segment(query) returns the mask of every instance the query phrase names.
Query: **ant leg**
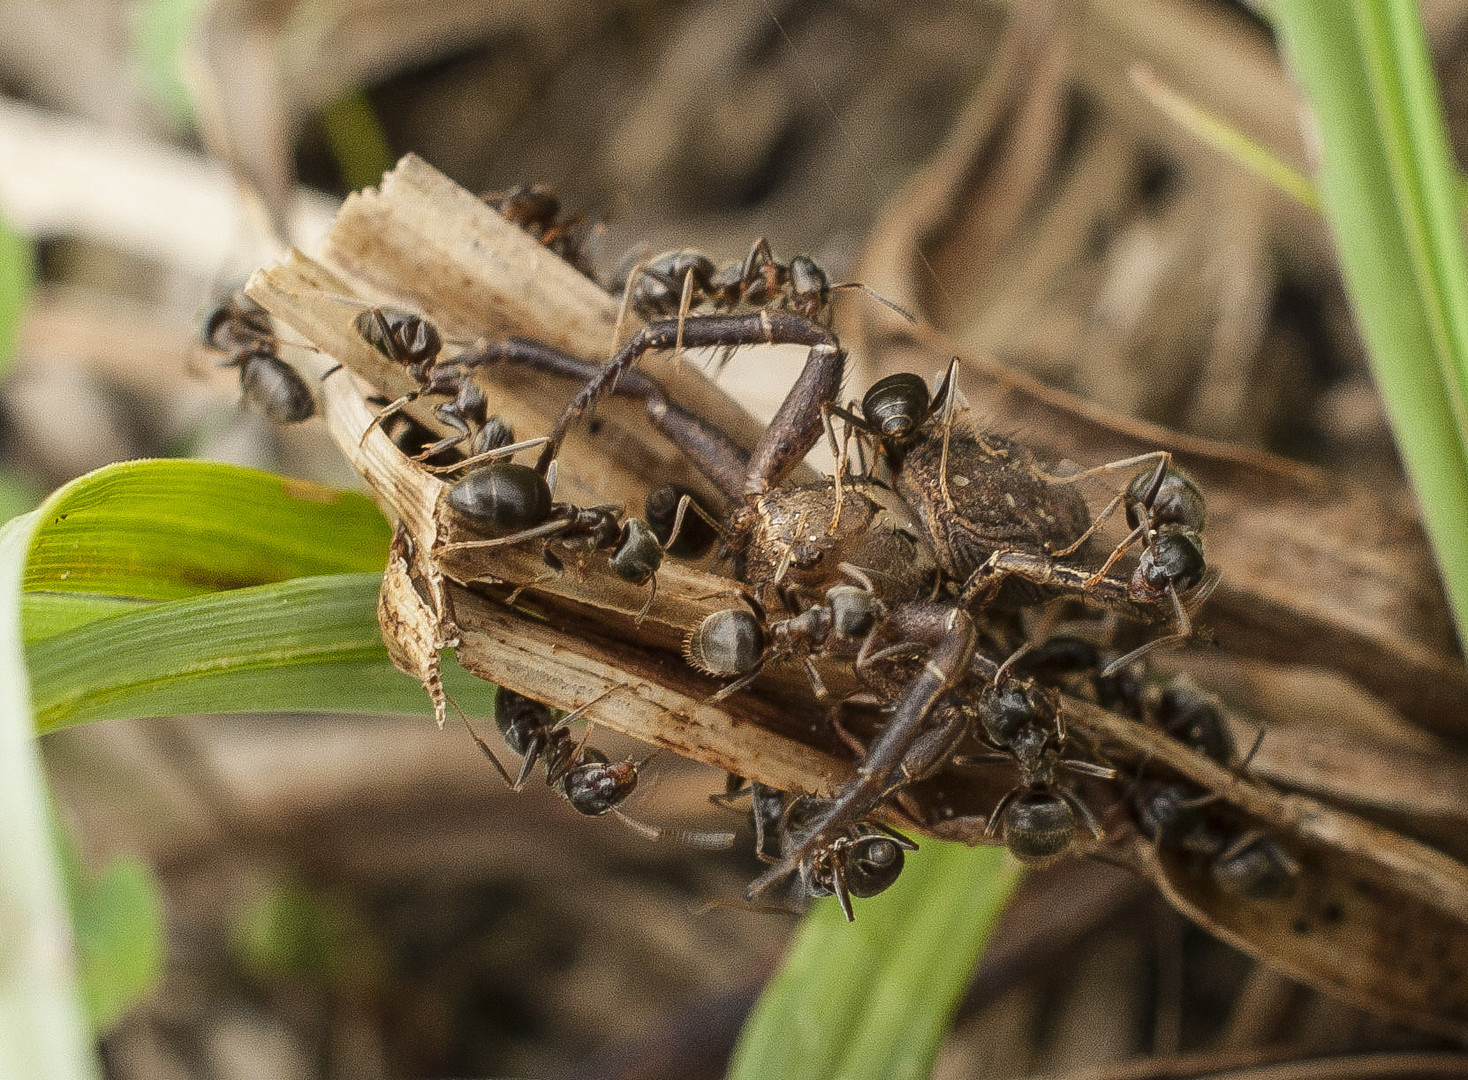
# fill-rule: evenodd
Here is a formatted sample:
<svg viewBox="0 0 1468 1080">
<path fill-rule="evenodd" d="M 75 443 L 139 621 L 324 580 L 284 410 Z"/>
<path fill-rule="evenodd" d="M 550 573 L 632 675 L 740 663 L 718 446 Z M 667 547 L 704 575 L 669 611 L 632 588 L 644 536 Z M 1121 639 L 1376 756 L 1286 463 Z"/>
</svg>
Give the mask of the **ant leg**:
<svg viewBox="0 0 1468 1080">
<path fill-rule="evenodd" d="M 512 780 L 509 774 L 493 751 L 475 730 L 465 714 L 460 709 L 460 715 L 466 727 L 475 743 L 488 759 L 507 785 L 513 791 L 520 791 L 532 760 L 527 756 L 525 768 L 522 772 L 519 782 Z"/>
<path fill-rule="evenodd" d="M 487 461 L 512 456 L 522 450 L 538 447 L 549 441 L 547 436 L 538 436 L 491 450 L 447 465 L 425 467 L 426 471 L 436 474 L 446 474 L 469 468 Z"/>
<path fill-rule="evenodd" d="M 359 439 L 358 446 L 359 450 L 364 446 L 367 439 L 375 429 L 388 419 L 416 400 L 421 396 L 421 391 L 414 390 L 400 397 L 386 406 L 375 414 L 364 429 Z"/>
<path fill-rule="evenodd" d="M 652 426 L 674 443 L 729 501 L 742 501 L 748 457 L 727 435 L 670 401 L 662 387 L 653 379 L 636 370 L 626 371 L 615 387 L 616 395 L 642 400 Z M 465 367 L 511 364 L 577 381 L 587 388 L 603 376 L 608 367 L 574 357 L 551 347 L 521 339 L 512 339 L 480 346 L 473 355 L 459 358 Z M 696 317 L 687 324 L 691 332 L 706 321 Z M 554 450 L 554 436 L 545 441 L 548 450 Z M 673 324 L 659 323 L 665 329 Z"/>
<path fill-rule="evenodd" d="M 948 510 L 953 513 L 954 507 L 948 487 L 948 460 L 951 434 L 956 402 L 956 377 L 958 360 L 956 356 L 951 362 L 942 384 L 948 390 L 944 398 L 943 413 L 941 419 L 943 426 L 943 437 L 940 457 L 939 474 L 940 491 Z"/>
<path fill-rule="evenodd" d="M 761 237 L 755 240 L 741 267 L 740 280 L 741 297 L 747 302 L 756 304 L 763 303 L 768 296 L 778 291 L 778 282 L 773 280 L 773 272 L 779 265 L 774 258 L 771 246 L 767 238 Z M 756 285 L 762 285 L 762 289 L 756 290 Z"/>
<path fill-rule="evenodd" d="M 1072 792 L 1058 787 L 1056 791 L 1060 798 L 1071 808 L 1097 841 L 1104 841 L 1105 835 L 1099 823 L 1093 813 L 1079 797 Z"/>
<path fill-rule="evenodd" d="M 1105 463 L 1062 476 L 1057 476 L 1041 473 L 1041 477 L 1048 483 L 1058 485 L 1068 485 L 1093 476 L 1143 464 L 1157 463 L 1158 471 L 1154 480 L 1150 486 L 1154 488 L 1159 485 L 1171 461 L 1172 455 L 1170 451 L 1157 450 Z"/>
<path fill-rule="evenodd" d="M 991 839 L 999 832 L 1004 812 L 1017 796 L 1020 789 L 1016 788 L 1006 793 L 995 806 L 986 822 L 983 835 L 986 840 Z"/>
<path fill-rule="evenodd" d="M 694 274 L 691 267 L 685 274 L 681 289 L 680 301 L 677 318 L 678 322 L 678 329 L 673 352 L 673 362 L 675 375 L 681 368 L 681 361 L 684 345 L 683 339 L 685 326 L 691 307 L 694 282 Z"/>
<path fill-rule="evenodd" d="M 1091 524 L 1073 543 L 1062 549 L 1056 550 L 1050 549 L 1047 542 L 1046 553 L 1055 558 L 1062 558 L 1072 554 L 1084 545 L 1120 507 L 1125 497 L 1124 493 L 1118 493 L 1101 512 L 1094 516 Z M 1139 528 L 1122 544 L 1127 546 L 1142 534 Z M 1108 567 L 1119 556 L 1114 554 L 1108 561 Z M 1118 551 L 1124 550 L 1124 546 L 1119 546 Z"/>
<path fill-rule="evenodd" d="M 633 266 L 625 280 L 613 333 L 612 346 L 614 352 L 621 347 L 622 337 L 630 307 L 630 299 L 636 282 L 645 270 L 649 262 L 649 256 L 645 253 Z"/>
<path fill-rule="evenodd" d="M 872 742 L 855 778 L 844 786 L 809 833 L 811 837 L 786 857 L 782 869 L 796 866 L 818 846 L 821 835 L 842 824 L 865 818 L 892 787 L 890 781 L 908 756 L 940 698 L 961 680 L 977 644 L 976 624 L 963 609 L 949 606 L 914 603 L 894 611 L 888 618 L 903 629 L 932 643 L 923 670 L 910 681 L 887 723 Z"/>
<path fill-rule="evenodd" d="M 837 856 L 832 867 L 832 890 L 848 923 L 854 922 L 854 912 L 845 878 L 844 866 Z"/>
<path fill-rule="evenodd" d="M 1107 665 L 1100 673 L 1102 678 L 1107 678 L 1158 648 L 1186 642 L 1191 635 L 1192 629 L 1191 619 L 1173 584 L 1169 582 L 1167 586 L 1168 595 L 1172 602 L 1177 623 L 1174 633 L 1153 639 Z"/>
<path fill-rule="evenodd" d="M 564 520 L 553 520 L 531 528 L 504 537 L 448 543 L 441 546 L 438 551 L 445 552 L 473 549 L 482 549 L 512 545 L 543 537 L 551 537 L 565 531 L 571 523 Z"/>
<path fill-rule="evenodd" d="M 723 525 L 700 506 L 691 496 L 685 494 L 680 497 L 669 538 L 663 546 L 664 553 L 670 550 L 676 541 L 683 526 L 687 509 L 691 508 L 699 518 L 712 527 L 720 537 L 727 538 L 727 533 Z"/>
</svg>

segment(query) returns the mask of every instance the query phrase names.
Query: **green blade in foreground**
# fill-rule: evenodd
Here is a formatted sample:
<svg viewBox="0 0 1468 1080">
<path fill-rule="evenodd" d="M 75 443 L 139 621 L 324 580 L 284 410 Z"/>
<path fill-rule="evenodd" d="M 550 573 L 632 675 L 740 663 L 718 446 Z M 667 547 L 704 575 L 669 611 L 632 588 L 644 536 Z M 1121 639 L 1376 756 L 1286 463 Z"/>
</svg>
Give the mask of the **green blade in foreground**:
<svg viewBox="0 0 1468 1080">
<path fill-rule="evenodd" d="M 376 611 L 380 573 L 320 576 L 155 605 L 82 626 L 42 641 L 30 650 L 36 729 L 42 732 L 89 721 L 166 715 L 286 712 L 429 714 L 432 708 L 420 684 L 393 668 L 381 640 Z M 468 713 L 486 716 L 492 708 L 494 688 L 449 663 L 444 673 L 446 690 Z"/>
<path fill-rule="evenodd" d="M 27 641 L 33 642 L 95 619 L 156 602 L 309 576 L 382 570 L 390 531 L 375 505 L 363 496 L 243 468 L 197 461 L 151 460 L 108 465 L 56 491 L 36 512 L 37 526 L 25 567 Z"/>
<path fill-rule="evenodd" d="M 856 902 L 856 923 L 848 924 L 834 900 L 818 901 L 802 923 L 783 967 L 758 1002 L 739 1040 L 728 1075 L 734 1080 L 827 1077 L 896 1079 L 926 1077 L 999 912 L 1022 876 L 1022 869 L 1001 847 L 976 849 L 926 840 L 919 852 L 910 854 L 900 880 L 882 896 Z"/>
<path fill-rule="evenodd" d="M 1310 101 L 1321 147 L 1318 189 L 1339 253 L 1344 278 L 1402 459 L 1414 487 L 1461 638 L 1468 640 L 1468 441 L 1468 261 L 1456 197 L 1456 176 L 1416 2 L 1407 0 L 1280 0 L 1272 9 L 1283 52 Z"/>
<path fill-rule="evenodd" d="M 4 912 L 4 947 L 0 949 L 0 1076 L 44 1080 L 82 1080 L 100 1075 L 73 966 L 75 954 L 61 872 L 52 843 L 44 776 L 34 734 L 20 624 L 21 579 L 33 525 L 29 515 L 13 520 L 0 531 L 0 911 Z"/>
</svg>

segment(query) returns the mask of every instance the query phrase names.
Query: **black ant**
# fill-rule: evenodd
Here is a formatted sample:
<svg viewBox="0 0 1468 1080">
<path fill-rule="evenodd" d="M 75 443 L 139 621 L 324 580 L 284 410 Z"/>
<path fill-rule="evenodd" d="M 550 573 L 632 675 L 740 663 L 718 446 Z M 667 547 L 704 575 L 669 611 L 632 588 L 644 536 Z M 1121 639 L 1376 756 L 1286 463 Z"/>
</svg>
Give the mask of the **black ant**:
<svg viewBox="0 0 1468 1080">
<path fill-rule="evenodd" d="M 1116 770 L 1087 761 L 1063 757 L 1066 735 L 1057 693 L 1029 680 L 1005 677 L 1002 667 L 998 678 L 982 690 L 977 703 L 984 738 L 1001 753 L 957 758 L 957 764 L 965 765 L 1009 758 L 1019 767 L 1019 784 L 1004 796 L 989 815 L 984 836 L 1000 836 L 1008 850 L 1020 860 L 1032 864 L 1046 864 L 1070 849 L 1082 823 L 1097 841 L 1105 837 L 1097 820 L 1079 797 L 1057 783 L 1061 768 L 1104 779 L 1116 778 Z"/>
<path fill-rule="evenodd" d="M 491 534 L 489 539 L 459 541 L 443 545 L 441 551 L 447 552 L 513 545 L 536 539 L 553 540 L 572 551 L 607 552 L 610 569 L 623 580 L 639 586 L 651 583 L 652 589 L 637 619 L 644 617 L 656 597 L 656 574 L 664 558 L 664 547 L 645 520 L 626 516 L 618 505 L 602 505 L 587 507 L 553 500 L 549 483 L 536 469 L 510 462 L 495 462 L 470 472 L 448 488 L 447 503 L 454 511 L 482 531 Z M 501 453 L 513 447 L 503 447 L 490 453 Z"/>
<path fill-rule="evenodd" d="M 795 617 L 769 622 L 763 612 L 734 608 L 711 612 L 684 640 L 684 654 L 691 666 L 711 676 L 736 679 L 712 696 L 708 702 L 719 701 L 751 683 L 770 661 L 801 657 L 818 699 L 825 700 L 827 693 L 811 659 L 812 655 L 857 655 L 858 647 L 868 638 L 885 609 L 866 577 L 853 567 L 849 570 L 864 584 L 834 586 L 826 591 L 825 603 L 811 605 Z"/>
<path fill-rule="evenodd" d="M 497 690 L 494 721 L 507 746 L 523 759 L 518 777 L 513 780 L 495 754 L 465 718 L 465 723 L 474 741 L 513 791 L 519 791 L 538 761 L 544 766 L 547 784 L 570 803 L 577 812 L 586 816 L 601 816 L 609 813 L 649 840 L 673 839 L 698 848 L 720 850 L 733 846 L 733 833 L 694 831 L 653 826 L 630 817 L 619 807 L 638 786 L 640 764 L 632 760 L 610 761 L 603 752 L 586 745 L 585 738 L 575 743 L 567 727 L 581 709 L 557 719 L 550 707 L 502 687 Z"/>
<path fill-rule="evenodd" d="M 803 891 L 812 898 L 835 896 L 848 923 L 855 920 L 851 897 L 868 898 L 878 895 L 895 883 L 903 868 L 907 851 L 917 850 L 918 845 L 894 830 L 863 820 L 835 829 L 821 825 L 829 813 L 829 801 L 811 795 L 796 799 L 786 810 L 781 831 L 781 855 L 787 859 L 799 852 L 798 875 Z M 753 885 L 747 897 L 756 893 Z"/>
<path fill-rule="evenodd" d="M 724 795 L 711 797 L 722 806 L 747 793 L 751 796 L 750 816 L 756 835 L 756 853 L 763 862 L 777 864 L 815 839 L 814 845 L 801 853 L 795 868 L 802 899 L 835 896 L 848 921 L 855 921 L 851 898 L 868 898 L 883 892 L 895 882 L 903 869 L 905 852 L 918 849 L 916 844 L 896 831 L 863 821 L 813 837 L 811 830 L 827 810 L 829 801 L 809 795 L 792 799 L 776 789 L 730 774 Z M 745 899 L 750 903 L 763 890 L 751 887 Z M 776 840 L 777 854 L 768 854 L 767 845 Z"/>
<path fill-rule="evenodd" d="M 202 340 L 205 347 L 225 353 L 228 358 L 223 365 L 237 368 L 242 392 L 245 398 L 272 422 L 280 424 L 300 423 L 315 415 L 316 405 L 310 387 L 298 372 L 279 356 L 280 343 L 267 313 L 244 293 L 236 293 L 215 306 L 207 316 L 202 329 Z"/>
<path fill-rule="evenodd" d="M 656 596 L 656 573 L 662 564 L 665 547 L 645 520 L 624 515 L 620 507 L 609 505 L 582 507 L 552 499 L 553 462 L 544 458 L 534 468 L 499 459 L 467 473 L 449 486 L 447 505 L 489 538 L 444 544 L 442 552 L 508 546 L 536 539 L 554 540 L 569 550 L 607 552 L 611 570 L 633 585 L 653 585 L 639 618 L 645 616 Z M 386 358 L 403 365 L 419 387 L 382 409 L 373 420 L 376 425 L 419 396 L 436 393 L 452 397 L 434 412 L 454 433 L 422 449 L 415 460 L 429 460 L 468 441 L 468 457 L 432 471 L 460 471 L 490 458 L 502 458 L 544 442 L 541 438 L 515 443 L 513 431 L 501 418 L 488 416 L 487 402 L 467 362 L 439 363 L 443 338 L 427 319 L 410 312 L 374 307 L 360 312 L 353 323 L 358 333 Z M 681 500 L 669 543 L 675 543 L 688 500 Z M 533 343 L 510 341 L 504 347 L 540 352 Z"/>
<path fill-rule="evenodd" d="M 1143 835 L 1160 847 L 1179 852 L 1189 859 L 1192 874 L 1205 874 L 1219 890 L 1229 895 L 1256 900 L 1283 899 L 1294 893 L 1301 871 L 1299 864 L 1277 841 L 1255 827 L 1240 828 L 1221 807 L 1218 813 L 1210 813 L 1221 797 L 1183 779 L 1146 779 L 1139 770 L 1132 801 L 1136 822 Z M 1241 771 L 1246 769 L 1264 734 L 1241 760 L 1224 718 L 1213 700 L 1179 677 L 1167 685 L 1150 702 L 1145 716 L 1177 739 L 1222 766 Z"/>
<path fill-rule="evenodd" d="M 537 184 L 528 186 L 518 185 L 502 192 L 489 192 L 480 197 L 483 201 L 507 220 L 531 235 L 544 247 L 564 260 L 587 277 L 594 277 L 593 270 L 582 249 L 591 227 L 585 214 L 580 212 L 563 215 L 560 200 L 549 187 Z"/>
<path fill-rule="evenodd" d="M 716 312 L 734 311 L 741 306 L 782 309 L 829 326 L 832 291 L 851 288 L 861 288 L 911 321 L 911 315 L 855 282 L 832 285 L 825 271 L 809 255 L 799 254 L 783 264 L 775 258 L 769 241 L 762 237 L 755 241 L 744 260 L 719 269 L 706 255 L 687 249 L 670 251 L 635 265 L 619 284 L 626 292 L 628 307 L 645 320 L 677 316 L 681 322 L 693 311 L 704 307 Z"/>
</svg>

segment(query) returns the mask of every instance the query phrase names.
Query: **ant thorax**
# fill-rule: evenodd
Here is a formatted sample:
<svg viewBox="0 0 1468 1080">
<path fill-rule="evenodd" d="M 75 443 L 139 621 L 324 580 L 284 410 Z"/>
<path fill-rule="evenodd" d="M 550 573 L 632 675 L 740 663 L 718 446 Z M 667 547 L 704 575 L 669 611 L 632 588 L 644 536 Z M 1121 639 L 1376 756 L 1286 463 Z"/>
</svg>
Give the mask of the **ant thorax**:
<svg viewBox="0 0 1468 1080">
<path fill-rule="evenodd" d="M 938 564 L 903 503 L 889 489 L 866 480 L 847 480 L 841 484 L 839 518 L 837 488 L 831 482 L 773 490 L 753 498 L 730 516 L 729 529 L 737 576 L 768 611 L 789 610 L 784 598 L 791 593 L 807 602 L 818 602 L 830 587 L 853 584 L 854 578 L 845 567 L 855 568 L 868 578 L 878 599 L 891 605 L 926 595 L 933 587 Z"/>
<path fill-rule="evenodd" d="M 1088 506 L 1075 485 L 1053 484 L 1051 468 L 1023 444 L 1006 436 L 954 427 L 947 441 L 945 469 L 942 423 L 933 420 L 919 437 L 906 447 L 893 470 L 896 489 L 922 522 L 932 540 L 945 573 L 962 582 L 998 550 L 1017 550 L 1040 555 L 1069 548 L 1092 523 Z"/>
</svg>

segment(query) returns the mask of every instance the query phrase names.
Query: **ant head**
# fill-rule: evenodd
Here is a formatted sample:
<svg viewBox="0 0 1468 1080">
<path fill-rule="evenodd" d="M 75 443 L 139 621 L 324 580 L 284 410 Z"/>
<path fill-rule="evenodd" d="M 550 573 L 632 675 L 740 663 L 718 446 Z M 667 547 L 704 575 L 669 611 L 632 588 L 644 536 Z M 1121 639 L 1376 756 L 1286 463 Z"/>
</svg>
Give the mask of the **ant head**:
<svg viewBox="0 0 1468 1080">
<path fill-rule="evenodd" d="M 1176 783 L 1162 780 L 1146 780 L 1141 782 L 1135 794 L 1135 803 L 1138 825 L 1146 838 L 1158 844 L 1178 844 L 1186 839 L 1193 843 L 1205 837 L 1204 803 Z"/>
<path fill-rule="evenodd" d="M 1297 886 L 1300 868 L 1293 858 L 1277 843 L 1268 837 L 1260 837 L 1240 849 L 1225 853 L 1212 864 L 1211 876 L 1219 889 L 1228 894 L 1257 900 L 1284 899 L 1292 895 Z"/>
<path fill-rule="evenodd" d="M 540 184 L 528 185 L 518 185 L 502 193 L 489 193 L 483 200 L 511 223 L 528 230 L 533 226 L 544 227 L 555 220 L 560 210 L 560 201 L 551 189 Z"/>
<path fill-rule="evenodd" d="M 470 443 L 469 456 L 479 456 L 512 444 L 515 440 L 512 426 L 498 415 L 489 417 L 476 433 Z M 465 385 L 475 385 L 471 382 Z"/>
<path fill-rule="evenodd" d="M 629 760 L 608 762 L 603 754 L 594 748 L 586 748 L 581 753 L 581 762 L 568 770 L 560 781 L 563 794 L 577 812 L 587 816 L 599 816 L 607 813 L 633 793 L 638 783 L 637 765 Z"/>
<path fill-rule="evenodd" d="M 791 259 L 788 269 L 792 309 L 807 319 L 815 319 L 829 305 L 831 288 L 827 276 L 817 263 L 807 255 L 800 255 Z"/>
<path fill-rule="evenodd" d="M 1227 723 L 1213 699 L 1193 686 L 1187 679 L 1179 677 L 1168 683 L 1161 691 L 1156 706 L 1156 719 L 1170 735 L 1189 746 L 1199 750 L 1210 759 L 1225 766 L 1233 765 L 1236 755 L 1236 747 Z"/>
<path fill-rule="evenodd" d="M 1003 839 L 1006 847 L 1017 859 L 1031 865 L 1043 865 L 1057 858 L 1069 849 L 1077 830 L 1077 818 L 1075 812 L 1064 797 L 1052 791 L 1025 791 L 1010 802 L 1003 815 Z"/>
<path fill-rule="evenodd" d="M 763 658 L 765 646 L 765 635 L 759 618 L 745 609 L 733 608 L 714 612 L 705 618 L 684 642 L 684 656 L 693 667 L 711 676 L 726 677 L 750 674 L 758 668 Z"/>
<path fill-rule="evenodd" d="M 498 536 L 509 535 L 544 523 L 551 515 L 552 499 L 549 483 L 535 469 L 510 462 L 496 462 L 468 473 L 450 488 L 447 499 L 451 508 L 492 534 Z"/>
<path fill-rule="evenodd" d="M 442 339 L 437 329 L 425 319 L 413 313 L 395 309 L 374 307 L 361 311 L 353 321 L 354 330 L 387 359 L 400 364 L 423 364 L 432 360 L 442 349 Z"/>
<path fill-rule="evenodd" d="M 839 637 L 849 640 L 860 638 L 869 632 L 884 608 L 880 600 L 868 589 L 850 585 L 838 585 L 827 590 L 826 597 L 831 612 L 833 632 Z"/>
<path fill-rule="evenodd" d="M 624 524 L 615 550 L 609 559 L 612 570 L 624 580 L 636 585 L 643 585 L 654 575 L 661 565 L 664 551 L 651 526 L 644 520 L 637 518 L 627 518 Z"/>
<path fill-rule="evenodd" d="M 899 445 L 912 438 L 931 413 L 931 399 L 926 383 L 920 376 L 910 373 L 898 373 L 879 380 L 869 389 L 862 402 L 863 417 L 876 427 L 883 441 Z"/>
<path fill-rule="evenodd" d="M 979 707 L 985 735 L 993 745 L 1003 748 L 1013 747 L 1025 728 L 1033 728 L 1043 740 L 1048 737 L 1044 732 L 1048 726 L 1045 722 L 1055 716 L 1056 704 L 1052 696 L 1036 684 L 1026 680 L 1006 679 L 1000 683 L 987 686 L 980 694 Z"/>
<path fill-rule="evenodd" d="M 1133 575 L 1129 589 L 1132 598 L 1144 602 L 1154 602 L 1164 597 L 1170 587 L 1180 594 L 1200 584 L 1205 574 L 1206 566 L 1200 536 L 1188 526 L 1177 524 L 1164 524 L 1158 530 L 1154 540 L 1143 552 Z"/>
</svg>

